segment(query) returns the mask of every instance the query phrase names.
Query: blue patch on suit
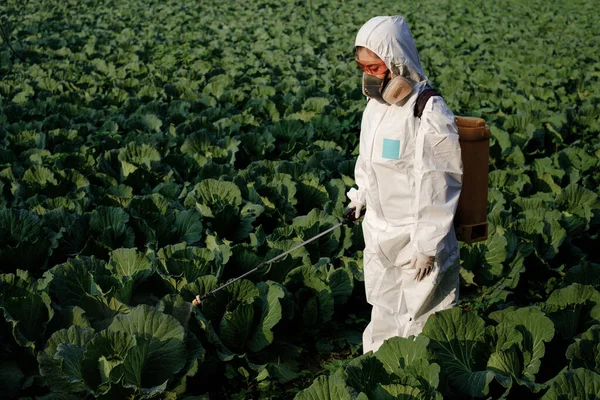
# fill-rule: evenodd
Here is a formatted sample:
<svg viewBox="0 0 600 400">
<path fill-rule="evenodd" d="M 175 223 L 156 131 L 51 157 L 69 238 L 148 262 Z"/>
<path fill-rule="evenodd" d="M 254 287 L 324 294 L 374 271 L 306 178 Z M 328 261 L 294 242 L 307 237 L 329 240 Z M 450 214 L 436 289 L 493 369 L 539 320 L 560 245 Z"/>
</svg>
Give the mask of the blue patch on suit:
<svg viewBox="0 0 600 400">
<path fill-rule="evenodd" d="M 395 140 L 384 138 L 383 141 L 382 158 L 398 160 L 400 155 L 400 140 Z"/>
</svg>

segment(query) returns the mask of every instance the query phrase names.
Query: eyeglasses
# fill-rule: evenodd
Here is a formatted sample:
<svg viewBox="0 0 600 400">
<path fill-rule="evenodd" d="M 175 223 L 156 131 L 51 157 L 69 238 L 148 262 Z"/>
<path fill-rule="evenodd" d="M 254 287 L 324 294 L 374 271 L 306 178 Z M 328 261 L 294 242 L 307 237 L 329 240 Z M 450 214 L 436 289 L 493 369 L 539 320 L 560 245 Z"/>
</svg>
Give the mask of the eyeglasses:
<svg viewBox="0 0 600 400">
<path fill-rule="evenodd" d="M 364 64 L 357 58 L 355 58 L 358 67 L 365 73 L 373 75 L 378 75 L 384 73 L 388 69 L 384 61 L 378 62 L 380 63 L 372 63 Z"/>
</svg>

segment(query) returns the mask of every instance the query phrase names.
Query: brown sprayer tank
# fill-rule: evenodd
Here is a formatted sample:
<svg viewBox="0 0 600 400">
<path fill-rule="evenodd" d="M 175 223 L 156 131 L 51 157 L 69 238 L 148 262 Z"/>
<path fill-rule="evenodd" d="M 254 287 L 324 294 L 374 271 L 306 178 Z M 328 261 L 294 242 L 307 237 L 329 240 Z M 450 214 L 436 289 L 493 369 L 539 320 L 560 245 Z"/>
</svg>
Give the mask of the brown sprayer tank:
<svg viewBox="0 0 600 400">
<path fill-rule="evenodd" d="M 483 119 L 472 117 L 457 116 L 456 121 L 461 149 L 463 165 L 463 172 L 462 189 L 454 222 L 457 239 L 467 243 L 477 242 L 486 240 L 488 235 L 487 212 L 489 156 L 489 139 L 491 135 L 490 130 Z"/>
</svg>

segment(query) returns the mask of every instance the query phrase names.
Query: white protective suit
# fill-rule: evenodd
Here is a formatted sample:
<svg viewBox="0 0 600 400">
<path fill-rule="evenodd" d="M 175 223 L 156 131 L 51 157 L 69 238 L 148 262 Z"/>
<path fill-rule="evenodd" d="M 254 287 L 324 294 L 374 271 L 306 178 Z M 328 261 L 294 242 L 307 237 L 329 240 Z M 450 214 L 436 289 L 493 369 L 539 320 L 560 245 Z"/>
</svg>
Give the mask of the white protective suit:
<svg viewBox="0 0 600 400">
<path fill-rule="evenodd" d="M 349 199 L 366 205 L 366 214 L 362 224 L 365 242 L 364 261 L 364 275 L 367 301 L 373 306 L 372 318 L 363 335 L 363 351 L 377 350 L 385 339 L 396 336 L 406 337 L 420 333 L 429 315 L 434 312 L 452 307 L 457 303 L 459 284 L 459 249 L 453 226 L 453 221 L 461 189 L 462 177 L 461 153 L 454 116 L 441 97 L 431 97 L 425 107 L 421 119 L 414 117 L 414 106 L 418 93 L 425 89 L 427 78 L 423 72 L 411 32 L 403 17 L 376 17 L 368 21 L 357 34 L 355 45 L 368 48 L 383 60 L 394 76 L 400 74 L 417 82 L 409 96 L 395 105 L 382 104 L 372 99 L 368 101 L 362 119 L 359 154 L 355 169 L 355 177 L 358 189 L 353 188 L 348 193 Z M 414 280 L 415 268 L 410 268 L 411 258 L 415 252 L 435 257 L 434 267 L 431 273 L 421 281 Z"/>
</svg>

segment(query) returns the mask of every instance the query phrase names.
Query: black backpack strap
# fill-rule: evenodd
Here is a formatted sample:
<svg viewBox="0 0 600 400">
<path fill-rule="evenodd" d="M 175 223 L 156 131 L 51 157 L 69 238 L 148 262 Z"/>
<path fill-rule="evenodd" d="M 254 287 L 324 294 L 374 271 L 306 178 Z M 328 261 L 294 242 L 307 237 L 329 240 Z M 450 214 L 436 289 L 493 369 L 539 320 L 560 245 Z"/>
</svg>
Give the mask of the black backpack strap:
<svg viewBox="0 0 600 400">
<path fill-rule="evenodd" d="M 430 97 L 435 96 L 441 96 L 434 88 L 428 87 L 419 94 L 415 103 L 414 112 L 415 117 L 421 118 L 424 108 Z"/>
</svg>

